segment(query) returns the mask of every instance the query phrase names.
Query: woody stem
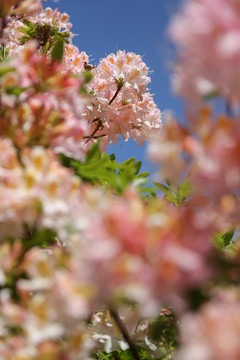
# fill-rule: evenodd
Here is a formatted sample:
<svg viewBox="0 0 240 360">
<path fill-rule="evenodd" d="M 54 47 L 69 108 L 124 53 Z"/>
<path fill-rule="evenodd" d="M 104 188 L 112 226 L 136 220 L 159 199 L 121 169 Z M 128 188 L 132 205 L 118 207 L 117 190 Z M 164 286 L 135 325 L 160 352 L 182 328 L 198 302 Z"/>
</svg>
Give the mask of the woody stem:
<svg viewBox="0 0 240 360">
<path fill-rule="evenodd" d="M 114 95 L 110 101 L 109 100 L 109 104 L 110 106 L 113 101 L 114 101 L 121 89 L 121 88 L 118 87 Z"/>
<path fill-rule="evenodd" d="M 135 360 L 140 360 L 137 349 L 128 332 L 125 326 L 116 310 L 112 308 L 110 308 L 110 313 L 115 321 L 124 338 L 128 344 L 133 356 Z"/>
</svg>

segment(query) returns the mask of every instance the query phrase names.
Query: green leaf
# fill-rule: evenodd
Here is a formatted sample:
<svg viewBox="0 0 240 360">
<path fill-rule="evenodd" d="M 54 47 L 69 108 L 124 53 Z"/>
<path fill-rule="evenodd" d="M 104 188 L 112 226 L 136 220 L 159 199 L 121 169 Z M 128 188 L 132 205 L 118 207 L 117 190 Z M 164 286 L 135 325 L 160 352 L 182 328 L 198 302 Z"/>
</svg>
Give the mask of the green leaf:
<svg viewBox="0 0 240 360">
<path fill-rule="evenodd" d="M 141 162 L 139 161 L 135 162 L 135 158 L 129 159 L 120 164 L 116 162 L 115 155 L 113 154 L 101 153 L 99 142 L 92 144 L 85 161 L 83 162 L 72 159 L 63 154 L 60 155 L 59 159 L 64 166 L 72 169 L 76 175 L 80 177 L 83 181 L 92 183 L 94 185 L 102 185 L 106 188 L 111 190 L 117 195 L 121 194 L 131 185 L 135 186 L 139 192 L 144 194 L 147 193 L 154 197 L 156 196 L 156 189 L 150 185 L 145 186 L 149 181 L 147 178 L 149 174 L 148 172 L 139 173 L 141 166 Z"/>
<path fill-rule="evenodd" d="M 223 241 L 225 246 L 229 245 L 233 237 L 235 230 L 236 229 L 234 229 L 230 231 L 224 234 L 223 233 L 222 239 L 223 237 Z"/>
<path fill-rule="evenodd" d="M 97 142 L 93 144 L 90 149 L 87 155 L 86 162 L 87 160 L 87 162 L 91 160 L 100 159 L 101 155 L 101 151 L 100 149 L 99 142 Z"/>
<path fill-rule="evenodd" d="M 143 172 L 139 174 L 135 177 L 137 178 L 142 177 L 140 178 L 145 178 L 149 176 L 150 174 L 150 172 Z"/>
<path fill-rule="evenodd" d="M 158 189 L 162 191 L 165 195 L 168 195 L 169 191 L 169 188 L 165 185 L 161 183 L 155 182 L 152 183 L 158 188 L 156 189 Z"/>
<path fill-rule="evenodd" d="M 116 160 L 116 158 L 114 154 L 113 153 L 109 155 L 109 159 L 112 161 Z"/>
<path fill-rule="evenodd" d="M 1 63 L 0 70 L 0 77 L 1 77 L 10 72 L 12 72 L 16 69 L 15 68 L 11 66 L 6 64 L 7 63 Z"/>
<path fill-rule="evenodd" d="M 43 53 L 45 56 L 50 47 L 50 43 L 48 40 L 47 42 L 44 49 Z"/>
<path fill-rule="evenodd" d="M 178 192 L 178 199 L 179 203 L 183 202 L 186 199 L 192 194 L 192 185 L 188 180 L 184 180 L 179 187 Z"/>
<path fill-rule="evenodd" d="M 8 57 L 10 49 L 8 46 L 7 49 L 4 45 L 0 45 L 0 61 L 2 61 L 6 59 Z"/>
<path fill-rule="evenodd" d="M 18 38 L 19 42 L 22 44 L 23 44 L 27 41 L 31 39 L 29 36 L 22 36 Z"/>
<path fill-rule="evenodd" d="M 161 183 L 155 182 L 153 182 L 153 185 L 155 185 L 157 189 L 161 190 L 165 195 L 165 197 L 168 201 L 172 203 L 176 206 L 180 205 L 179 204 L 178 202 L 177 195 L 173 192 L 172 192 L 170 188 L 169 188 L 165 185 Z"/>
<path fill-rule="evenodd" d="M 141 162 L 135 162 L 135 158 L 129 159 L 120 164 L 116 162 L 114 154 L 101 153 L 99 143 L 94 143 L 91 147 L 87 155 L 85 162 L 81 162 L 70 158 L 61 153 L 59 159 L 64 166 L 72 169 L 76 175 L 80 177 L 84 181 L 92 183 L 94 185 L 103 185 L 105 188 L 110 189 L 118 195 L 123 194 L 129 185 L 133 185 L 142 193 L 148 193 L 152 196 L 156 196 L 156 190 L 150 186 L 145 186 L 148 182 L 147 176 L 150 174 L 146 172 L 138 174 L 141 166 Z"/>
<path fill-rule="evenodd" d="M 10 86 L 8 87 L 7 87 L 4 89 L 7 94 L 12 95 L 18 96 L 23 92 L 27 89 L 26 88 L 22 88 L 18 86 Z"/>
<path fill-rule="evenodd" d="M 161 183 L 155 182 L 153 182 L 157 189 L 161 190 L 165 195 L 165 197 L 168 201 L 172 202 L 175 206 L 179 206 L 184 203 L 185 199 L 186 199 L 191 195 L 192 191 L 192 187 L 191 183 L 187 180 L 186 180 L 182 182 L 182 183 L 178 188 L 173 190 L 171 185 L 168 181 L 167 185 Z"/>
<path fill-rule="evenodd" d="M 5 49 L 5 58 L 9 55 L 10 49 L 10 47 L 6 48 Z"/>
<path fill-rule="evenodd" d="M 23 21 L 23 24 L 27 26 L 30 26 L 28 25 L 32 24 L 30 21 L 25 18 Z"/>
<path fill-rule="evenodd" d="M 20 27 L 19 30 L 24 34 L 28 36 L 29 36 L 29 30 L 31 30 L 27 27 Z"/>
<path fill-rule="evenodd" d="M 142 165 L 142 162 L 141 161 L 137 161 L 134 165 L 134 169 L 135 175 L 137 175 Z"/>
<path fill-rule="evenodd" d="M 124 169 L 123 170 L 127 167 L 129 166 L 133 166 L 135 162 L 135 158 L 131 158 L 129 159 L 128 159 L 122 163 L 120 169 Z"/>
<path fill-rule="evenodd" d="M 51 229 L 37 229 L 31 233 L 31 231 L 27 239 L 25 239 L 23 243 L 25 251 L 35 246 L 38 246 L 44 248 L 48 247 L 48 246 L 53 244 L 56 243 L 56 235 L 57 235 L 55 231 Z"/>
<path fill-rule="evenodd" d="M 129 349 L 122 351 L 124 350 L 119 350 L 117 349 L 108 354 L 109 353 L 107 353 L 100 351 L 94 354 L 94 358 L 98 360 L 134 360 L 135 358 L 133 355 L 131 350 Z M 139 346 L 137 346 L 138 355 L 140 360 L 149 360 L 149 355 L 147 350 L 142 348 Z M 151 360 L 156 360 L 156 358 L 151 355 Z"/>
<path fill-rule="evenodd" d="M 87 70 L 83 72 L 84 77 L 85 81 L 86 84 L 90 82 L 92 80 L 93 76 L 91 72 L 92 71 Z"/>
<path fill-rule="evenodd" d="M 64 41 L 62 39 L 58 39 L 60 40 L 57 40 L 53 47 L 51 54 L 51 56 L 52 60 L 60 62 L 62 61 L 64 53 Z"/>
<path fill-rule="evenodd" d="M 234 233 L 235 233 L 235 229 L 232 229 L 227 232 L 220 232 L 214 235 L 214 241 L 217 247 L 219 247 L 221 249 L 225 248 L 230 245 L 233 239 Z"/>
<path fill-rule="evenodd" d="M 88 95 L 88 91 L 86 87 L 84 86 L 85 85 L 81 86 L 79 93 L 80 95 L 84 96 Z"/>
</svg>

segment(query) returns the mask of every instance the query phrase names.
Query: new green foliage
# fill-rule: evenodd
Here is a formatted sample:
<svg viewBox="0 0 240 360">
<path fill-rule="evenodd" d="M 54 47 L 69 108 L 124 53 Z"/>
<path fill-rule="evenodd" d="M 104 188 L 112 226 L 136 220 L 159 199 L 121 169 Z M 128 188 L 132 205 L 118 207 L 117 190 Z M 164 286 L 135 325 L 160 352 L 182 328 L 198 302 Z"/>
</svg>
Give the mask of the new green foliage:
<svg viewBox="0 0 240 360">
<path fill-rule="evenodd" d="M 127 188 L 130 185 L 136 186 L 140 192 L 148 192 L 152 195 L 154 195 L 154 188 L 144 186 L 149 182 L 148 176 L 148 172 L 139 173 L 141 166 L 141 161 L 135 161 L 134 157 L 119 164 L 116 160 L 114 154 L 101 153 L 98 142 L 92 145 L 85 161 L 78 161 L 64 155 L 60 155 L 60 160 L 64 166 L 73 169 L 74 173 L 80 177 L 84 181 L 92 183 L 94 185 L 102 185 L 106 188 L 111 190 L 118 195 L 122 194 Z"/>
<path fill-rule="evenodd" d="M 157 189 L 161 191 L 165 194 L 165 198 L 176 206 L 180 206 L 184 203 L 186 199 L 190 197 L 192 193 L 192 187 L 191 183 L 187 180 L 185 180 L 176 188 L 177 187 L 170 185 L 172 184 L 164 184 L 157 182 L 153 182 Z"/>
<path fill-rule="evenodd" d="M 69 43 L 70 32 L 66 31 L 60 31 L 56 26 L 52 26 L 47 24 L 40 24 L 31 22 L 26 19 L 23 20 L 24 25 L 18 29 L 22 32 L 23 36 L 19 37 L 20 44 L 23 44 L 30 40 L 36 40 L 42 49 L 44 55 L 48 54 L 46 53 L 51 50 L 52 59 L 56 60 L 61 61 L 63 56 L 64 43 Z"/>
</svg>

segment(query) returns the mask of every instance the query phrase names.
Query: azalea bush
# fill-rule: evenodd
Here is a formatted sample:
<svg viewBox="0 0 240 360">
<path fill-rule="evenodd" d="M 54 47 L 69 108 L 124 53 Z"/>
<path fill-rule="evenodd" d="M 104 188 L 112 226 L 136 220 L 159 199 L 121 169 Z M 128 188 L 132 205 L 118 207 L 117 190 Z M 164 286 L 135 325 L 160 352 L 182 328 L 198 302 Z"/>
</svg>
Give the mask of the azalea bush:
<svg viewBox="0 0 240 360">
<path fill-rule="evenodd" d="M 187 118 L 181 123 L 173 113 L 160 111 L 148 90 L 149 70 L 141 56 L 124 50 L 107 56 L 94 66 L 90 63 L 88 55 L 75 46 L 68 15 L 41 5 L 40 0 L 1 0 L 0 5 L 0 332 L 0 360 L 142 360 L 146 359 L 161 360 L 238 360 L 240 356 L 240 252 L 239 241 L 240 179 L 240 122 L 239 117 L 240 85 L 240 5 L 238 0 L 188 0 L 170 22 L 169 34 L 178 51 L 172 66 L 172 85 L 176 95 L 184 97 Z M 141 162 L 132 157 L 120 164 L 113 155 L 106 152 L 109 145 L 118 142 L 120 136 L 126 141 L 131 138 L 140 144 L 148 141 L 148 158 L 158 168 L 153 184 L 149 173 L 141 172 Z M 214 103 L 215 99 L 224 104 L 226 111 L 219 114 Z"/>
</svg>

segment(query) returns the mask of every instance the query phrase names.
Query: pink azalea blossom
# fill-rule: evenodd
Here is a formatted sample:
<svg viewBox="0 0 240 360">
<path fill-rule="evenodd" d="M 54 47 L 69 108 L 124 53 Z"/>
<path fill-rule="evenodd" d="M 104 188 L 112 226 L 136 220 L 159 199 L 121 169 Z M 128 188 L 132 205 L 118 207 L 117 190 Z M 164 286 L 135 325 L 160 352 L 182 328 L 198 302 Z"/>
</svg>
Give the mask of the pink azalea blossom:
<svg viewBox="0 0 240 360">
<path fill-rule="evenodd" d="M 190 360 L 223 360 L 227 358 L 234 360 L 238 360 L 240 355 L 239 342 L 240 324 L 239 320 L 240 316 L 239 297 L 239 288 L 225 288 L 227 289 L 218 290 L 212 300 L 204 305 L 203 306 L 198 313 L 194 314 L 189 313 L 185 314 L 181 322 L 181 339 L 183 343 L 181 351 L 179 354 L 178 359 Z"/>
<path fill-rule="evenodd" d="M 64 60 L 64 66 L 67 70 L 71 70 L 73 72 L 79 72 L 84 71 L 86 66 L 89 62 L 89 58 L 87 54 L 83 51 L 80 52 L 77 47 L 73 45 L 71 43 L 65 45 Z"/>
<path fill-rule="evenodd" d="M 17 2 L 17 7 L 11 10 L 10 12 L 11 16 L 13 14 L 21 14 L 24 16 L 30 16 L 35 15 L 42 12 L 43 10 L 41 2 L 41 0 L 25 0 L 18 4 Z"/>
<path fill-rule="evenodd" d="M 19 236 L 23 235 L 24 224 L 36 225 L 47 228 L 55 228 L 62 240 L 67 240 L 66 235 L 66 231 L 78 227 L 77 221 L 74 226 L 74 217 L 71 221 L 71 212 L 78 210 L 75 208 L 81 206 L 79 199 L 80 194 L 78 178 L 74 177 L 69 170 L 60 165 L 52 152 L 41 147 L 27 148 L 23 149 L 21 153 L 21 163 L 17 156 L 17 151 L 12 144 L 10 140 L 4 139 L 0 140 L 1 153 L 5 155 L 0 158 L 0 198 L 1 196 L 0 215 L 1 241 L 8 236 Z"/>
<path fill-rule="evenodd" d="M 84 158 L 89 146 L 82 140 L 87 131 L 87 121 L 84 119 L 83 114 L 85 107 L 85 100 L 80 96 L 79 92 L 84 82 L 83 76 L 75 77 L 71 71 L 63 71 L 63 65 L 56 62 L 52 62 L 44 56 L 35 53 L 35 45 L 31 44 L 25 48 L 21 55 L 15 56 L 11 63 L 16 70 L 5 75 L 2 79 L 3 94 L 2 95 L 2 110 L 0 130 L 2 135 L 7 137 L 11 137 L 15 144 L 20 147 L 27 145 L 39 145 L 50 146 L 58 152 L 65 152 L 71 156 L 80 159 Z M 8 88 L 16 86 L 22 89 L 18 97 L 8 93 Z M 15 131 L 10 131 L 14 125 Z"/>
<path fill-rule="evenodd" d="M 73 236 L 71 241 L 72 249 L 70 248 L 71 257 L 66 270 L 60 272 L 53 287 L 57 293 L 52 295 L 61 302 L 65 312 L 71 312 L 69 305 L 70 297 L 74 303 L 81 305 L 82 312 L 96 308 L 97 304 L 106 304 L 124 295 L 127 299 L 135 300 L 141 307 L 142 314 L 154 313 L 161 303 L 167 301 L 175 305 L 180 312 L 183 305 L 184 294 L 190 289 L 211 276 L 212 270 L 205 260 L 212 255 L 211 235 L 214 230 L 213 220 L 210 215 L 203 211 L 193 209 L 176 209 L 166 206 L 162 208 L 160 204 L 154 204 L 159 207 L 157 212 L 151 214 L 151 209 L 144 205 L 137 196 L 130 192 L 122 199 L 114 200 L 89 188 L 85 194 L 82 206 L 85 219 L 80 235 Z M 69 285 L 60 286 L 60 281 Z"/>
<path fill-rule="evenodd" d="M 86 119 L 90 122 L 89 141 L 99 137 L 102 138 L 102 147 L 104 148 L 111 142 L 116 143 L 119 135 L 123 135 L 125 142 L 130 138 L 134 138 L 140 145 L 155 131 L 159 129 L 161 125 L 161 115 L 160 111 L 155 104 L 151 96 L 147 91 L 147 86 L 150 81 L 148 74 L 148 69 L 140 56 L 133 53 L 127 53 L 124 51 L 118 51 L 117 54 L 111 54 L 101 61 L 94 72 L 94 79 L 90 84 L 93 94 L 91 103 L 86 114 Z"/>
<path fill-rule="evenodd" d="M 194 0 L 192 1 L 186 1 L 182 11 L 173 18 L 170 28 L 170 35 L 177 47 L 178 53 L 178 58 L 173 79 L 173 86 L 177 93 L 191 99 L 197 99 L 202 96 L 213 92 L 217 92 L 227 97 L 227 101 L 240 102 L 239 93 L 240 74 L 238 70 L 238 65 L 240 57 L 240 51 L 239 40 L 240 28 L 239 5 L 237 0 Z"/>
</svg>

